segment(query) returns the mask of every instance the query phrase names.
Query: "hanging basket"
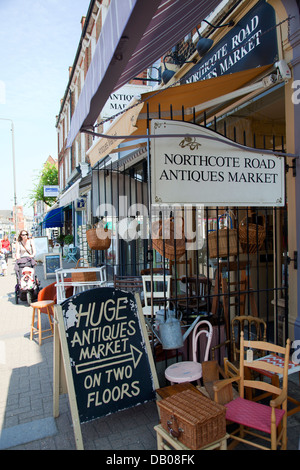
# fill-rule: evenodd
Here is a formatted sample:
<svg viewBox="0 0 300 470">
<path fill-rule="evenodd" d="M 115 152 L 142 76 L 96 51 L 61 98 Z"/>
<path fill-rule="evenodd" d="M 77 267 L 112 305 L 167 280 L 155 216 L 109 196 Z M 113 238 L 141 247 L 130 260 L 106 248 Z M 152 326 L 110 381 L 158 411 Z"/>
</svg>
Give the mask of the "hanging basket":
<svg viewBox="0 0 300 470">
<path fill-rule="evenodd" d="M 79 262 L 85 258 L 80 258 L 77 263 L 75 269 L 81 270 L 78 272 L 72 272 L 71 277 L 73 282 L 92 282 L 97 280 L 97 273 L 92 271 L 86 271 L 84 270 L 90 267 L 79 267 Z"/>
<path fill-rule="evenodd" d="M 87 242 L 89 246 L 92 250 L 106 250 L 110 247 L 111 243 L 111 230 L 107 229 L 102 226 L 100 226 L 87 230 L 86 234 Z"/>
<path fill-rule="evenodd" d="M 232 218 L 226 213 L 218 218 L 218 228 L 222 218 L 226 217 L 230 223 L 230 228 L 219 228 L 218 230 L 212 231 L 208 234 L 208 242 L 209 258 L 221 258 L 231 256 L 235 256 L 241 251 L 241 247 L 238 243 L 237 238 L 237 230 L 233 228 Z"/>
<path fill-rule="evenodd" d="M 208 240 L 209 258 L 215 258 L 219 257 L 220 258 L 231 256 L 235 256 L 240 252 L 240 248 L 237 242 L 237 229 L 230 229 L 224 228 L 217 231 L 210 232 L 208 236 Z"/>
<path fill-rule="evenodd" d="M 247 216 L 242 219 L 239 225 L 239 237 L 243 252 L 246 253 L 255 253 L 260 250 L 265 240 L 266 233 L 266 229 L 265 224 L 263 226 L 252 223 L 247 223 Z"/>
<path fill-rule="evenodd" d="M 185 252 L 185 248 L 186 240 L 184 232 L 184 220 L 177 218 L 174 224 L 174 217 L 166 220 L 164 222 L 160 219 L 152 224 L 152 244 L 154 249 L 163 256 L 168 259 L 172 260 L 180 258 Z"/>
</svg>

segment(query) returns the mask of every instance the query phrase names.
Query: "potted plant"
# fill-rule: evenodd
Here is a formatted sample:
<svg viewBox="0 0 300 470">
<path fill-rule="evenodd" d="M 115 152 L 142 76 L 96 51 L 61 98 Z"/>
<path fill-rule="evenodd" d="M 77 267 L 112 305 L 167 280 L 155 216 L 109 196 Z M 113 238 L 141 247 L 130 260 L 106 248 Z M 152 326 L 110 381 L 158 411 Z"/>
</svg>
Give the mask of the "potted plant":
<svg viewBox="0 0 300 470">
<path fill-rule="evenodd" d="M 64 239 L 64 243 L 65 245 L 69 245 L 73 243 L 74 238 L 73 235 L 69 234 L 65 236 Z"/>
<path fill-rule="evenodd" d="M 59 243 L 63 248 L 65 236 L 63 234 L 59 234 L 61 235 L 58 235 L 56 239 L 57 243 Z"/>
</svg>

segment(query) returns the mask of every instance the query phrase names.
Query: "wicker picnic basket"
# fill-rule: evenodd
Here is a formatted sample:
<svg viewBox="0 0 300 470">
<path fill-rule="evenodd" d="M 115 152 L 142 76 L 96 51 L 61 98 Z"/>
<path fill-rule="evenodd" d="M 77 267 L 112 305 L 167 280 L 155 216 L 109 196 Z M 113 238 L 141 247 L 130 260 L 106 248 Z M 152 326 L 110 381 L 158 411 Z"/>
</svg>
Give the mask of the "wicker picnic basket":
<svg viewBox="0 0 300 470">
<path fill-rule="evenodd" d="M 86 267 L 79 267 L 79 262 L 84 258 L 80 258 L 77 263 L 75 269 L 81 270 L 78 272 L 72 272 L 71 277 L 73 282 L 87 282 L 96 281 L 97 279 L 97 273 L 92 271 L 84 271 L 90 266 Z"/>
<path fill-rule="evenodd" d="M 184 221 L 178 221 L 178 224 L 174 223 L 174 219 L 173 217 L 163 222 L 161 219 L 152 223 L 152 244 L 154 249 L 161 255 L 170 260 L 179 259 L 185 252 L 185 245 L 186 241 L 184 231 Z"/>
<path fill-rule="evenodd" d="M 225 414 L 226 410 L 224 406 L 216 403 L 208 398 L 200 395 L 197 391 L 189 390 L 181 392 L 156 402 L 160 409 L 161 426 L 179 441 L 191 449 L 195 450 L 205 446 L 225 436 L 226 432 L 226 423 Z"/>
<path fill-rule="evenodd" d="M 266 235 L 266 229 L 265 225 L 260 225 L 252 223 L 247 222 L 247 216 L 240 221 L 239 227 L 239 238 L 243 252 L 246 253 L 255 253 L 260 250 L 264 242 Z"/>
<path fill-rule="evenodd" d="M 86 236 L 89 247 L 93 250 L 105 250 L 109 248 L 111 243 L 111 230 L 105 228 L 101 226 L 99 226 L 88 230 L 87 229 Z"/>
</svg>

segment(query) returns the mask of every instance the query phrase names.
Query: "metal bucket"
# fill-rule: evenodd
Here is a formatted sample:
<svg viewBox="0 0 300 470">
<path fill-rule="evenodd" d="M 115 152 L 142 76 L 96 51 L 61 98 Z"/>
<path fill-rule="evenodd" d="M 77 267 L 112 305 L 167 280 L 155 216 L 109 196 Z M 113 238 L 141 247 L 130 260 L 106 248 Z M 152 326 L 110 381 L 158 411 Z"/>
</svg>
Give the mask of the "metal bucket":
<svg viewBox="0 0 300 470">
<path fill-rule="evenodd" d="M 156 313 L 156 329 L 163 347 L 163 349 L 169 350 L 172 349 L 177 349 L 183 347 L 183 339 L 180 320 L 175 317 L 175 312 L 168 310 L 161 310 Z"/>
</svg>

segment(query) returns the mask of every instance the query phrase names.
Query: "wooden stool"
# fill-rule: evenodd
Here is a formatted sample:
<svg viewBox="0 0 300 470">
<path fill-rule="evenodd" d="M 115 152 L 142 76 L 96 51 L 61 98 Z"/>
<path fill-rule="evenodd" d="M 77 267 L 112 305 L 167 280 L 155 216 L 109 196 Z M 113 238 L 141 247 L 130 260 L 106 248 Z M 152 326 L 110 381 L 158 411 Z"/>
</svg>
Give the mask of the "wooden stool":
<svg viewBox="0 0 300 470">
<path fill-rule="evenodd" d="M 39 345 L 42 345 L 42 340 L 53 336 L 53 323 L 51 319 L 51 311 L 53 312 L 52 306 L 56 303 L 52 300 L 44 300 L 42 301 L 38 301 L 30 304 L 33 309 L 32 320 L 30 336 L 30 340 L 32 341 L 34 333 L 39 335 Z M 50 329 L 42 330 L 41 319 L 41 309 L 46 308 L 47 313 L 50 325 Z M 51 334 L 42 338 L 42 333 L 46 332 L 51 331 Z M 36 310 L 37 312 L 37 329 L 34 325 L 35 319 Z"/>
<path fill-rule="evenodd" d="M 178 450 L 192 450 L 186 446 L 176 439 L 173 438 L 160 424 L 154 427 L 157 437 L 157 450 L 172 450 L 172 448 Z M 205 446 L 196 450 L 212 450 L 216 449 L 223 450 L 227 450 L 227 440 L 229 436 L 228 434 L 225 434 L 224 437 Z M 165 444 L 168 443 L 169 445 Z M 171 447 L 168 446 L 171 445 Z"/>
</svg>

